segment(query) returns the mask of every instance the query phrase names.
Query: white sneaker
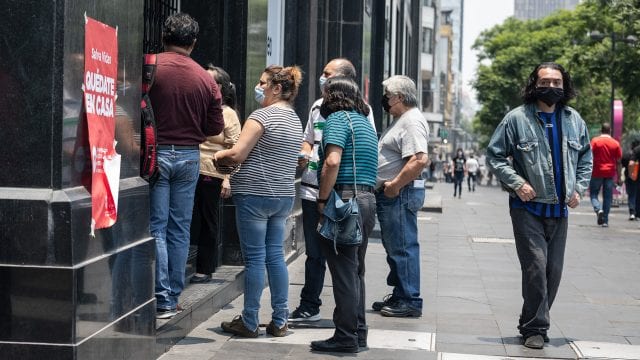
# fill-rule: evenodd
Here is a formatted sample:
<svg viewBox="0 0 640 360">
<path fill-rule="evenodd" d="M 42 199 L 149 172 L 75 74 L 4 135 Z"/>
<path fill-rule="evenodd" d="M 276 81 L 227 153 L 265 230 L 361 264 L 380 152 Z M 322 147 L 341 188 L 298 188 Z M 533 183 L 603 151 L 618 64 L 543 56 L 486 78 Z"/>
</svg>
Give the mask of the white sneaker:
<svg viewBox="0 0 640 360">
<path fill-rule="evenodd" d="M 634 214 L 632 214 L 629 216 L 629 220 L 636 220 L 636 218 Z"/>
</svg>

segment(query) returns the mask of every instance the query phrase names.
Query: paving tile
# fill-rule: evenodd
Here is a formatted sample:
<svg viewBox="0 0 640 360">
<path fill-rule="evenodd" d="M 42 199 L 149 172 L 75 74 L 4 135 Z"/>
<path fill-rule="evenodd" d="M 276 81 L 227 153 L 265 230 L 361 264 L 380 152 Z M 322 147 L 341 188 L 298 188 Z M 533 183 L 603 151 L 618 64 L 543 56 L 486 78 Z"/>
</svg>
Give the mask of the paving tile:
<svg viewBox="0 0 640 360">
<path fill-rule="evenodd" d="M 572 346 L 580 358 L 600 358 L 617 359 L 621 360 L 624 359 L 635 360 L 640 359 L 640 345 L 634 345 L 613 343 L 599 342 L 575 341 Z"/>
</svg>

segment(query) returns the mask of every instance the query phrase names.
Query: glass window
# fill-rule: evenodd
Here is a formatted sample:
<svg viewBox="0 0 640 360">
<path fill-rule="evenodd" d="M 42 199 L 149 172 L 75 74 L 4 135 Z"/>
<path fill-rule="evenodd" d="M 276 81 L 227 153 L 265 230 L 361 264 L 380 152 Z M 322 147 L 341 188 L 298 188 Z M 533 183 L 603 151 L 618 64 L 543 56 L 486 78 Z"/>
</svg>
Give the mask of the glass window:
<svg viewBox="0 0 640 360">
<path fill-rule="evenodd" d="M 254 89 L 259 80 L 262 73 L 266 66 L 267 48 L 267 23 L 268 5 L 267 0 L 248 0 L 247 30 L 247 59 L 246 80 L 245 103 L 245 116 L 247 116 L 252 112 L 261 106 L 254 99 Z"/>
<path fill-rule="evenodd" d="M 432 39 L 433 35 L 433 29 L 425 27 L 422 27 L 422 53 L 431 54 L 433 53 L 433 43 Z"/>
</svg>

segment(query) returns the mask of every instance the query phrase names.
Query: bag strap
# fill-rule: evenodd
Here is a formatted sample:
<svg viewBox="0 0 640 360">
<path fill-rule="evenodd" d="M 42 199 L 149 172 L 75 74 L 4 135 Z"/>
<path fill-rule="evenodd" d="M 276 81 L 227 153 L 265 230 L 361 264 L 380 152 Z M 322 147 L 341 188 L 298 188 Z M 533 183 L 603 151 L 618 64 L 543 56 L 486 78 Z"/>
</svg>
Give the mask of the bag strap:
<svg viewBox="0 0 640 360">
<path fill-rule="evenodd" d="M 348 113 L 349 112 L 344 111 L 344 112 L 347 117 L 351 131 L 352 141 L 352 153 L 353 167 L 354 187 L 353 189 L 354 193 L 353 197 L 355 198 L 357 196 L 356 171 L 355 149 L 355 135 L 351 119 Z"/>
</svg>

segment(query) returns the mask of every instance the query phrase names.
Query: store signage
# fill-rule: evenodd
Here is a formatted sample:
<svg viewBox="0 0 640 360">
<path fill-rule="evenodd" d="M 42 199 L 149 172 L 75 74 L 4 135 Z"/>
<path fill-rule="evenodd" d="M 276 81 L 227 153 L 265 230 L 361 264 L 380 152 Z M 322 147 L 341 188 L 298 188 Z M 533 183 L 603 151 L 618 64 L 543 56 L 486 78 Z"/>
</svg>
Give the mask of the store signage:
<svg viewBox="0 0 640 360">
<path fill-rule="evenodd" d="M 90 152 L 92 164 L 92 176 L 91 189 L 92 205 L 91 236 L 95 230 L 112 226 L 117 221 L 117 211 L 121 156 L 115 152 L 115 119 L 117 68 L 118 51 L 117 44 L 117 29 L 85 16 L 85 63 L 83 89 L 84 95 L 84 103 L 88 127 Z"/>
</svg>

